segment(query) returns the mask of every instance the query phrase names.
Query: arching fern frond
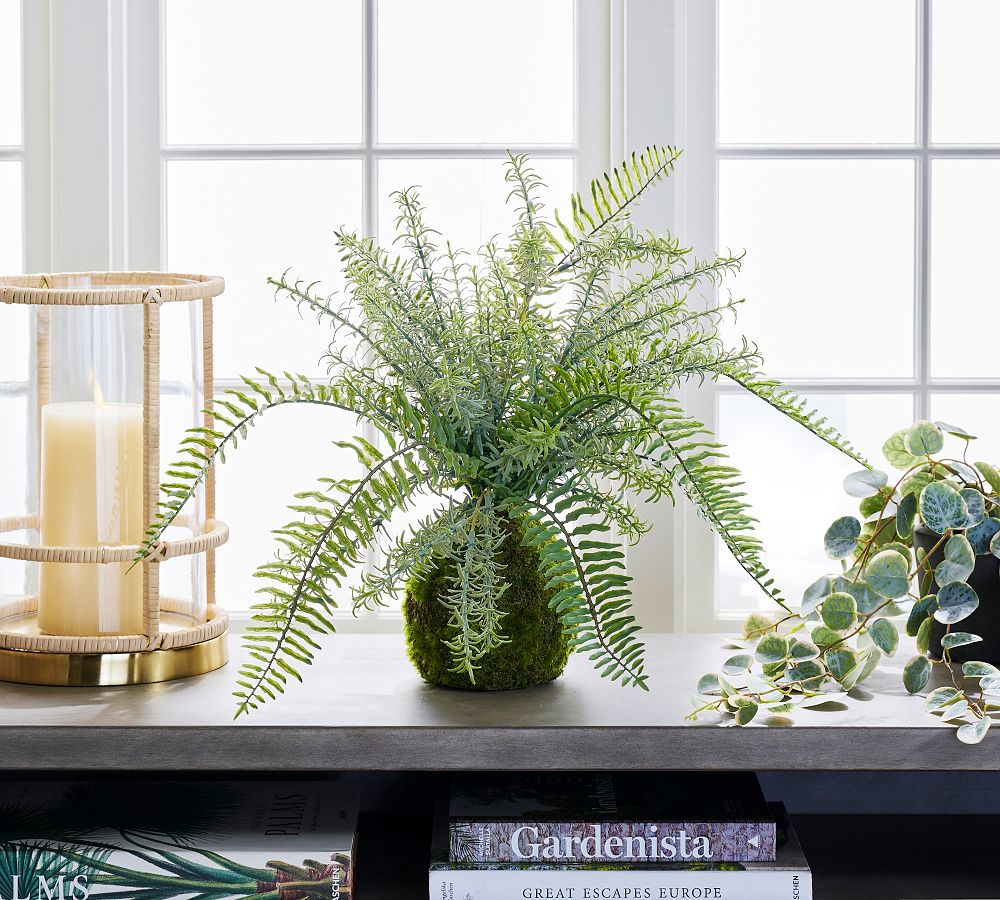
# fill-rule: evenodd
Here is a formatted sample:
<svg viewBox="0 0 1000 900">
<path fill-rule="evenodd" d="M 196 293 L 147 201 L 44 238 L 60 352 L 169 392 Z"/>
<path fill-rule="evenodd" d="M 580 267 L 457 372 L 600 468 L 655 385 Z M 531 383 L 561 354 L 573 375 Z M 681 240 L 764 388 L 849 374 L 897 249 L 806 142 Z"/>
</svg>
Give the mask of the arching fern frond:
<svg viewBox="0 0 1000 900">
<path fill-rule="evenodd" d="M 332 593 L 343 585 L 349 570 L 362 563 L 364 547 L 373 541 L 386 520 L 401 507 L 415 488 L 434 479 L 435 474 L 424 469 L 415 445 L 408 445 L 384 454 L 361 438 L 342 444 L 355 451 L 367 471 L 360 479 L 321 479 L 319 488 L 298 495 L 291 509 L 302 517 L 273 532 L 281 548 L 275 559 L 260 566 L 254 575 L 266 583 L 257 591 L 268 599 L 253 605 L 254 621 L 244 636 L 250 659 L 240 667 L 237 717 L 283 692 L 289 676 L 301 681 L 298 664 L 310 665 L 319 646 L 314 636 L 332 633 L 336 629 L 330 615 L 338 605 Z"/>
</svg>

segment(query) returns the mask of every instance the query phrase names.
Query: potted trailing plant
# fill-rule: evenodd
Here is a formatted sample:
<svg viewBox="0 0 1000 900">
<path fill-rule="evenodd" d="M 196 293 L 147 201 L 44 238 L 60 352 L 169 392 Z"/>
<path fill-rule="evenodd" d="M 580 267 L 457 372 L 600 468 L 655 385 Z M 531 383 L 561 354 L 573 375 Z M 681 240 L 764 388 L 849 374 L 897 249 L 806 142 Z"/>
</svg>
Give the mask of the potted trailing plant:
<svg viewBox="0 0 1000 900">
<path fill-rule="evenodd" d="M 943 422 L 921 421 L 890 436 L 882 448 L 887 461 L 901 473 L 890 479 L 886 473 L 869 468 L 849 475 L 843 484 L 847 493 L 860 500 L 859 514 L 837 518 L 823 535 L 826 554 L 841 564 L 841 572 L 822 576 L 806 589 L 800 608 L 775 620 L 756 614 L 747 619 L 738 653 L 726 660 L 721 672 L 704 675 L 697 685 L 700 696 L 691 719 L 708 710 L 731 713 L 739 724 L 748 724 L 759 714 L 784 713 L 837 699 L 872 675 L 883 658 L 896 655 L 902 631 L 915 640 L 917 652 L 903 668 L 903 685 L 912 694 L 926 689 L 935 664 L 945 667 L 951 684 L 932 690 L 925 700 L 928 711 L 958 725 L 958 737 L 967 744 L 981 742 L 1000 707 L 1000 517 L 1000 470 L 989 463 L 967 461 L 973 434 Z M 964 443 L 960 459 L 941 455 L 946 433 Z"/>
<path fill-rule="evenodd" d="M 382 568 L 365 574 L 352 596 L 355 610 L 378 606 L 403 589 L 410 655 L 425 680 L 476 689 L 522 687 L 558 676 L 571 649 L 587 654 L 602 674 L 624 685 L 647 687 L 639 628 L 632 613 L 622 540 L 636 542 L 648 528 L 629 501 L 633 494 L 656 500 L 683 492 L 768 595 L 783 603 L 766 572 L 739 479 L 712 434 L 683 408 L 677 394 L 689 381 L 729 379 L 857 459 L 854 450 L 792 395 L 759 373 L 759 354 L 746 340 L 729 347 L 719 337 L 719 322 L 738 302 L 708 306 L 697 293 L 739 267 L 739 257 L 696 258 L 674 236 L 640 231 L 629 220 L 633 205 L 673 170 L 678 151 L 654 146 L 592 183 L 589 197 L 571 196 L 568 216 L 547 218 L 540 197 L 542 184 L 523 156 L 508 155 L 506 178 L 518 216 L 507 244 L 488 242 L 474 258 L 450 246 L 426 223 L 417 190 L 397 192 L 400 257 L 349 230 L 335 231 L 347 285 L 345 297 L 331 298 L 284 276 L 270 280 L 279 295 L 314 313 L 331 332 L 328 380 L 262 372 L 215 402 L 218 430 L 195 430 L 184 440 L 182 461 L 170 468 L 159 517 L 147 534 L 145 553 L 177 516 L 212 464 L 239 443 L 266 412 L 289 403 L 348 410 L 379 433 L 378 446 L 360 437 L 346 443 L 360 458 L 362 476 L 324 479 L 291 505 L 298 518 L 276 531 L 279 553 L 257 570 L 263 595 L 246 636 L 250 657 L 239 672 L 238 715 L 275 696 L 319 648 L 314 635 L 333 631 L 334 592 L 372 544 L 382 543 Z M 386 542 L 384 524 L 421 494 L 442 497 L 437 510 L 397 540 Z"/>
</svg>

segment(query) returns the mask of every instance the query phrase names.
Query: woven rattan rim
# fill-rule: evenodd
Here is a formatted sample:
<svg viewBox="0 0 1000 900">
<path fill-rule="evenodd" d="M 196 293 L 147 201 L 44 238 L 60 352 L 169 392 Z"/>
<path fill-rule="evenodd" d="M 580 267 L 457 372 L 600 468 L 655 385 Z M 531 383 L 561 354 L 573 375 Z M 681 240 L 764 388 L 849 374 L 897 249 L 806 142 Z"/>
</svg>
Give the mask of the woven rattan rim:
<svg viewBox="0 0 1000 900">
<path fill-rule="evenodd" d="M 181 630 L 164 632 L 152 637 L 140 635 L 88 636 L 33 635 L 3 631 L 5 623 L 37 613 L 37 596 L 16 599 L 0 605 L 0 649 L 36 652 L 65 653 L 123 653 L 165 650 L 194 645 L 220 636 L 228 630 L 229 619 L 225 609 L 212 605 L 208 606 L 206 621 Z M 191 602 L 164 597 L 160 607 L 163 612 L 190 613 Z"/>
<path fill-rule="evenodd" d="M 0 557 L 29 562 L 106 564 L 128 562 L 134 560 L 140 549 L 138 545 L 124 545 L 93 547 L 71 547 L 37 546 L 0 541 Z M 227 542 L 229 537 L 229 527 L 222 521 L 212 519 L 205 533 L 188 538 L 171 540 L 161 539 L 153 544 L 146 558 L 151 561 L 161 561 L 173 558 L 192 555 L 218 548 Z M 0 519 L 0 533 L 37 527 L 37 516 Z"/>
<path fill-rule="evenodd" d="M 69 273 L 36 274 L 0 277 L 0 302 L 13 304 L 86 306 L 91 305 L 123 305 L 197 300 L 216 297 L 224 291 L 224 280 L 219 276 L 157 272 L 79 272 Z M 89 279 L 92 285 L 117 285 L 116 290 L 92 290 L 78 285 L 83 278 Z"/>
</svg>

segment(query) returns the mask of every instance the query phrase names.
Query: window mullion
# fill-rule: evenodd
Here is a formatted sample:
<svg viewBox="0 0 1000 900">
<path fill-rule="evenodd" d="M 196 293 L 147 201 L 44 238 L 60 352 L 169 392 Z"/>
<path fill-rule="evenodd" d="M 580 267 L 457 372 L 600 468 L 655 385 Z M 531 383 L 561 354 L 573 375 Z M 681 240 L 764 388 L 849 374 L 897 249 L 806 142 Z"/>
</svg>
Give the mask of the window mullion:
<svg viewBox="0 0 1000 900">
<path fill-rule="evenodd" d="M 917 139 L 920 150 L 916 163 L 915 233 L 915 281 L 914 348 L 915 374 L 918 384 L 916 396 L 916 416 L 922 420 L 930 417 L 930 404 L 928 386 L 930 374 L 930 204 L 931 178 L 929 148 L 930 144 L 931 62 L 931 0 L 919 0 L 917 11 L 917 107 L 916 111 Z"/>
</svg>

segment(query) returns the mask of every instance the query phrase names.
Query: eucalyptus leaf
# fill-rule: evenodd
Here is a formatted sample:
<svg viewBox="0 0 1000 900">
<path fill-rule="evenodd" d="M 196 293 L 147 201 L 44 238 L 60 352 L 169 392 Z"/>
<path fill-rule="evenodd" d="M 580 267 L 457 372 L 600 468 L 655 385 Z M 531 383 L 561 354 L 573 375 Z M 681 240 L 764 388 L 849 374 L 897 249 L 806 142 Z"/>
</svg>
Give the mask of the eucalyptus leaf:
<svg viewBox="0 0 1000 900">
<path fill-rule="evenodd" d="M 943 534 L 949 530 L 963 528 L 969 514 L 965 500 L 957 488 L 945 481 L 933 481 L 922 490 L 919 500 L 919 510 L 921 518 L 926 526 L 939 534 Z"/>
<path fill-rule="evenodd" d="M 955 582 L 965 582 L 975 569 L 975 553 L 971 544 L 964 534 L 955 534 L 946 541 L 944 548 L 944 558 L 935 569 L 934 575 L 939 588 Z"/>
<path fill-rule="evenodd" d="M 730 676 L 741 674 L 748 671 L 752 667 L 754 659 L 752 655 L 748 654 L 738 654 L 727 659 L 723 666 L 723 673 Z"/>
<path fill-rule="evenodd" d="M 966 536 L 973 548 L 975 555 L 984 555 L 990 553 L 990 543 L 994 536 L 1000 532 L 1000 519 L 992 517 L 986 517 L 979 524 L 971 528 L 966 532 Z"/>
<path fill-rule="evenodd" d="M 1000 494 L 1000 470 L 996 467 L 989 463 L 983 462 L 976 462 L 975 466 L 992 488 L 994 493 Z"/>
<path fill-rule="evenodd" d="M 856 620 L 857 606 L 854 597 L 847 593 L 838 592 L 831 595 L 824 601 L 821 611 L 821 616 L 825 626 L 835 632 L 845 632 L 851 629 Z"/>
<path fill-rule="evenodd" d="M 878 618 L 868 627 L 868 632 L 874 644 L 886 655 L 890 657 L 894 655 L 899 643 L 899 634 L 895 624 L 885 618 Z"/>
<path fill-rule="evenodd" d="M 757 646 L 755 654 L 757 661 L 764 664 L 772 664 L 786 659 L 789 651 L 787 639 L 777 634 L 768 634 L 761 639 Z"/>
<path fill-rule="evenodd" d="M 931 594 L 924 597 L 917 601 L 913 606 L 910 611 L 906 625 L 906 633 L 911 637 L 915 637 L 922 622 L 930 616 L 932 616 L 937 607 L 937 598 L 935 594 Z"/>
<path fill-rule="evenodd" d="M 937 594 L 938 608 L 933 614 L 935 619 L 944 624 L 953 624 L 966 618 L 974 612 L 979 606 L 979 598 L 975 590 L 965 582 L 954 582 L 941 587 Z"/>
<path fill-rule="evenodd" d="M 967 529 L 973 528 L 982 523 L 986 515 L 985 500 L 983 494 L 979 491 L 973 488 L 962 488 L 960 493 L 966 503 L 968 512 L 964 526 Z"/>
<path fill-rule="evenodd" d="M 972 723 L 965 724 L 959 727 L 957 734 L 958 739 L 964 743 L 969 744 L 978 744 L 984 739 L 991 725 L 991 721 L 988 717 L 983 717 Z"/>
<path fill-rule="evenodd" d="M 940 429 L 932 422 L 924 420 L 915 423 L 904 431 L 904 446 L 907 452 L 917 457 L 932 456 L 941 451 L 944 445 L 943 435 Z"/>
<path fill-rule="evenodd" d="M 851 555 L 855 549 L 862 529 L 861 522 L 854 516 L 844 516 L 833 522 L 827 530 L 824 536 L 824 548 L 827 555 L 833 559 L 843 559 Z"/>
<path fill-rule="evenodd" d="M 911 694 L 918 693 L 925 688 L 929 680 L 932 666 L 930 660 L 921 655 L 911 658 L 904 667 L 903 674 L 903 683 L 906 690 Z"/>
<path fill-rule="evenodd" d="M 979 642 L 983 640 L 980 636 L 967 632 L 949 632 L 942 636 L 941 644 L 943 649 L 950 650 L 954 648 Z"/>
<path fill-rule="evenodd" d="M 888 483 L 888 477 L 886 473 L 876 470 L 865 469 L 846 475 L 843 484 L 844 491 L 850 496 L 858 498 L 865 498 L 880 494 L 881 489 Z"/>
<path fill-rule="evenodd" d="M 916 494 L 910 493 L 903 497 L 898 507 L 896 518 L 896 532 L 899 537 L 907 540 L 911 538 L 918 505 Z"/>
<path fill-rule="evenodd" d="M 886 550 L 878 553 L 869 561 L 865 568 L 865 579 L 871 588 L 884 597 L 891 599 L 897 599 L 907 595 L 909 587 L 909 572 L 907 560 L 900 554 L 893 550 Z"/>
<path fill-rule="evenodd" d="M 888 462 L 894 467 L 901 470 L 906 470 L 921 462 L 921 458 L 910 453 L 905 446 L 905 430 L 900 430 L 891 435 L 885 442 L 882 448 L 883 454 Z"/>
</svg>

